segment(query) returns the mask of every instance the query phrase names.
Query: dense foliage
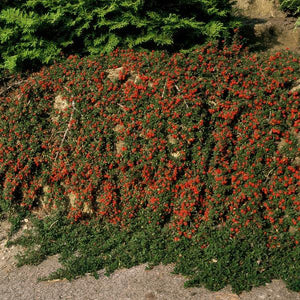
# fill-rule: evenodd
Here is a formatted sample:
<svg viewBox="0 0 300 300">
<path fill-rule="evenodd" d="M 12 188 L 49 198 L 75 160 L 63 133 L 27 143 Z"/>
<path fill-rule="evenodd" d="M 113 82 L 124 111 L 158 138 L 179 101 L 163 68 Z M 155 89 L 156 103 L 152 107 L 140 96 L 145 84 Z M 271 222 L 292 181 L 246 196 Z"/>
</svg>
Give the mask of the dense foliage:
<svg viewBox="0 0 300 300">
<path fill-rule="evenodd" d="M 0 3 L 0 68 L 5 68 L 10 70 L 23 69 L 38 67 L 42 64 L 47 64 L 58 58 L 61 52 L 67 54 L 77 54 L 81 55 L 90 54 L 108 53 L 117 47 L 132 48 L 142 47 L 150 49 L 162 49 L 174 50 L 184 48 L 189 48 L 208 39 L 229 37 L 233 28 L 237 26 L 237 22 L 231 15 L 231 2 L 227 0 L 177 0 L 168 1 L 120 0 L 116 1 L 106 0 L 75 0 L 71 1 L 61 0 L 27 0 L 25 1 L 5 1 Z"/>
<path fill-rule="evenodd" d="M 285 10 L 290 12 L 291 14 L 298 15 L 300 14 L 300 1 L 298 0 L 280 0 L 280 2 L 281 8 Z"/>
<path fill-rule="evenodd" d="M 280 0 L 280 5 L 281 9 L 287 12 L 292 15 L 296 16 L 300 16 L 300 0 Z M 299 17 L 295 25 L 300 27 L 300 17 Z"/>
<path fill-rule="evenodd" d="M 23 83 L 15 93 L 0 97 L 0 206 L 4 213 L 20 207 L 33 211 L 38 207 L 61 214 L 56 220 L 38 224 L 35 242 L 41 243 L 41 248 L 35 254 L 36 259 L 42 259 L 47 255 L 62 251 L 67 268 L 56 275 L 69 277 L 106 267 L 110 270 L 143 262 L 177 262 L 177 271 L 192 277 L 188 284 L 202 284 L 213 289 L 220 289 L 229 282 L 237 292 L 276 278 L 283 278 L 293 290 L 300 290 L 299 266 L 300 216 L 300 203 L 296 193 L 299 182 L 299 92 L 292 88 L 300 74 L 300 59 L 287 52 L 261 56 L 241 51 L 241 46 L 235 44 L 231 47 L 219 49 L 213 45 L 207 45 L 190 53 L 169 55 L 164 52 L 136 52 L 132 50 L 116 50 L 109 55 L 96 58 L 79 58 L 73 55 L 65 61 L 43 69 Z M 77 250 L 82 254 L 78 269 L 74 269 L 73 261 L 79 259 Z M 78 230 L 87 234 L 78 235 Z M 66 247 L 66 238 L 71 244 Z M 32 261 L 30 254 L 26 261 Z M 86 226 L 91 221 L 92 227 Z"/>
</svg>

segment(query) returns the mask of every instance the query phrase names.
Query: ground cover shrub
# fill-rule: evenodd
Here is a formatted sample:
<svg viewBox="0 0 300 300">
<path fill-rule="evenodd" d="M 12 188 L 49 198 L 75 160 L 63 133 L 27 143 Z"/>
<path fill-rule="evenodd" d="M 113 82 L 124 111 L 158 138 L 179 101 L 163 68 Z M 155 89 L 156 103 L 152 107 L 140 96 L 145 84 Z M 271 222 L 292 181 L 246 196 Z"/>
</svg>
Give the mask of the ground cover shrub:
<svg viewBox="0 0 300 300">
<path fill-rule="evenodd" d="M 48 64 L 60 58 L 60 53 L 85 55 L 90 54 L 108 53 L 117 47 L 134 48 L 163 49 L 174 50 L 184 48 L 188 48 L 204 42 L 208 39 L 222 38 L 229 37 L 238 23 L 231 13 L 231 2 L 227 0 L 161 1 L 128 0 L 116 1 L 103 0 L 99 1 L 94 0 L 54 1 L 28 0 L 26 1 L 6 1 L 0 4 L 0 68 L 12 70 L 25 70 L 39 67 L 43 64 Z"/>
<path fill-rule="evenodd" d="M 105 266 L 108 273 L 119 267 L 128 267 L 141 263 L 177 263 L 174 271 L 189 276 L 186 286 L 201 285 L 216 290 L 230 284 L 236 293 L 277 278 L 285 279 L 289 288 L 300 291 L 299 266 L 299 194 L 299 92 L 295 86 L 300 74 L 299 58 L 288 52 L 277 52 L 266 56 L 246 53 L 240 45 L 218 48 L 212 43 L 186 54 L 178 53 L 172 55 L 159 51 L 116 50 L 112 53 L 94 58 L 80 58 L 72 55 L 65 61 L 43 69 L 30 78 L 13 94 L 1 97 L 0 140 L 0 208 L 5 213 L 21 207 L 26 211 L 34 211 L 39 207 L 54 214 L 43 220 L 34 220 L 36 226 L 32 234 L 17 241 L 29 246 L 29 251 L 20 258 L 20 263 L 38 263 L 49 255 L 60 253 L 65 267 L 50 276 L 72 278 L 87 272 L 94 273 Z"/>
</svg>

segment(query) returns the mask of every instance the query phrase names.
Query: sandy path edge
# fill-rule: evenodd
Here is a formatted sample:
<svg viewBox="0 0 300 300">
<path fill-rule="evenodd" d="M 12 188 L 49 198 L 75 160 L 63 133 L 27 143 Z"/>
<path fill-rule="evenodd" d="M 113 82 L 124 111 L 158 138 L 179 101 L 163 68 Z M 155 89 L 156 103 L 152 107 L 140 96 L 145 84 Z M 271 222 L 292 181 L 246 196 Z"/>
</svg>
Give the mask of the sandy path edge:
<svg viewBox="0 0 300 300">
<path fill-rule="evenodd" d="M 99 271 L 99 279 L 97 280 L 93 277 L 88 275 L 70 282 L 66 280 L 42 282 L 37 282 L 38 277 L 45 276 L 57 269 L 60 265 L 58 261 L 58 256 L 54 256 L 49 258 L 38 266 L 24 266 L 20 268 L 16 268 L 16 262 L 14 257 L 20 249 L 19 247 L 6 248 L 7 234 L 9 227 L 9 223 L 3 220 L 0 224 L 0 290 L 1 300 L 18 299 L 54 300 L 59 299 L 110 300 L 180 300 L 184 299 L 189 300 L 236 300 L 240 299 L 247 300 L 262 299 L 277 300 L 300 300 L 300 293 L 298 293 L 287 290 L 283 281 L 275 280 L 265 286 L 254 288 L 249 292 L 244 292 L 240 295 L 233 294 L 229 286 L 217 292 L 212 292 L 203 288 L 191 288 L 185 289 L 183 286 L 185 280 L 183 276 L 171 274 L 172 269 L 172 265 L 165 266 L 161 265 L 155 267 L 151 270 L 145 270 L 145 265 L 136 266 L 130 269 L 122 269 L 117 271 L 109 277 L 104 276 L 104 271 Z"/>
</svg>

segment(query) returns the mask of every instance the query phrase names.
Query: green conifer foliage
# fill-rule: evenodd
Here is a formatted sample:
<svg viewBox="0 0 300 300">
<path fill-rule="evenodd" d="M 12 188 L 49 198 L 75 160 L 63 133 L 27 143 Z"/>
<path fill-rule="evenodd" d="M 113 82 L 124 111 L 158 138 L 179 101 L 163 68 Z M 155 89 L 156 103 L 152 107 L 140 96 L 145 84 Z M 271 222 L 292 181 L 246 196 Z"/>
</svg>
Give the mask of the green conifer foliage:
<svg viewBox="0 0 300 300">
<path fill-rule="evenodd" d="M 296 28 L 298 25 L 300 28 L 300 0 L 280 0 L 280 3 L 281 9 L 285 11 L 289 14 L 294 16 L 298 16 L 298 19 L 295 24 Z"/>
<path fill-rule="evenodd" d="M 182 49 L 187 49 L 211 39 L 229 37 L 232 29 L 239 24 L 231 17 L 231 4 L 229 0 L 175 0 L 170 1 L 120 0 L 116 1 L 106 0 L 29 0 L 25 1 L 2 1 L 0 5 L 0 67 L 11 70 L 29 69 L 53 62 L 58 57 L 60 53 L 85 55 L 90 54 L 108 53 L 118 47 L 131 48 L 166 49 L 172 51 Z"/>
</svg>

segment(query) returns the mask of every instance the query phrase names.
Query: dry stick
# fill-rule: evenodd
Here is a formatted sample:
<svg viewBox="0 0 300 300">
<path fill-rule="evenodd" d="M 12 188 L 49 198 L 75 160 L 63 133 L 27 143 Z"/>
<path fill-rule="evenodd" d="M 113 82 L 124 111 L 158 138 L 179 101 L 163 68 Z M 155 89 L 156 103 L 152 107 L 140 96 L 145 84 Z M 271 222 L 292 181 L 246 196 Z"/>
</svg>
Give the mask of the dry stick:
<svg viewBox="0 0 300 300">
<path fill-rule="evenodd" d="M 57 220 L 55 221 L 50 225 L 49 229 L 51 229 L 53 225 L 57 223 L 59 221 Z"/>
<path fill-rule="evenodd" d="M 165 93 L 167 83 L 167 79 L 166 78 L 165 84 L 163 90 L 163 92 L 161 97 L 163 98 Z"/>
<path fill-rule="evenodd" d="M 176 88 L 179 93 L 180 91 L 179 87 L 175 84 L 175 88 Z"/>
<path fill-rule="evenodd" d="M 179 93 L 180 91 L 179 87 L 175 84 L 175 88 L 176 88 Z M 186 99 L 183 99 L 185 104 L 188 109 L 189 107 L 186 101 L 184 100 Z"/>
<path fill-rule="evenodd" d="M 75 106 L 74 101 L 72 102 L 73 110 L 75 110 L 80 113 L 81 116 L 84 120 L 84 117 L 80 112 Z M 65 87 L 63 88 L 66 90 L 71 94 L 72 92 L 69 88 Z"/>
<path fill-rule="evenodd" d="M 275 169 L 271 169 L 266 176 L 266 178 L 264 182 L 264 183 L 268 181 L 270 178 L 271 171 L 272 172 L 276 170 Z"/>
<path fill-rule="evenodd" d="M 127 112 L 126 108 L 122 105 L 118 103 L 116 104 L 119 105 L 123 111 L 127 113 Z"/>
<path fill-rule="evenodd" d="M 11 75 L 9 76 L 1 76 L 0 82 L 1 81 L 5 81 L 3 80 L 14 78 L 15 76 L 16 75 Z"/>
<path fill-rule="evenodd" d="M 65 131 L 59 131 L 55 132 L 53 130 L 50 136 L 49 141 L 51 140 L 55 133 L 56 134 L 62 133 Z"/>
<path fill-rule="evenodd" d="M 55 282 L 64 281 L 67 279 L 65 278 L 61 278 L 63 279 L 59 279 L 47 280 L 46 282 L 50 283 Z"/>
<path fill-rule="evenodd" d="M 187 108 L 189 108 L 189 107 L 186 101 L 185 100 L 184 98 L 184 102 Z"/>
<path fill-rule="evenodd" d="M 66 129 L 60 145 L 59 148 L 61 148 L 61 146 L 62 146 L 64 142 L 68 132 L 71 126 L 71 122 L 73 119 L 73 115 L 76 108 L 75 107 L 75 103 L 73 99 L 72 103 L 72 107 L 73 107 L 70 118 L 67 129 Z M 55 162 L 57 158 L 59 154 L 59 153 L 58 151 L 54 160 Z"/>
<path fill-rule="evenodd" d="M 271 110 L 270 110 L 268 118 L 268 123 L 270 121 L 271 117 Z"/>
<path fill-rule="evenodd" d="M 15 86 L 17 86 L 23 83 L 29 81 L 27 80 L 22 80 L 17 82 L 16 82 L 12 84 L 5 88 L 4 89 L 4 90 L 0 92 L 0 96 Z"/>
</svg>

